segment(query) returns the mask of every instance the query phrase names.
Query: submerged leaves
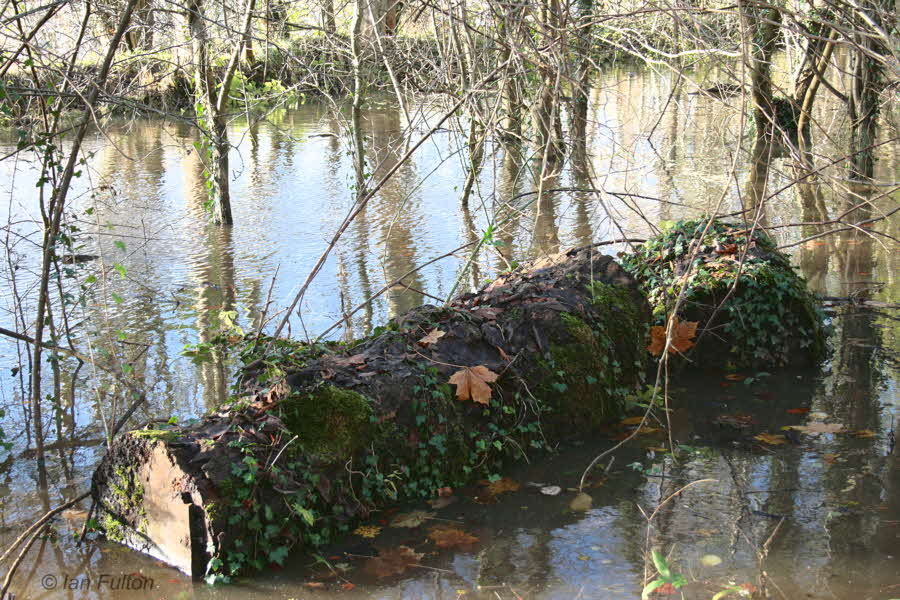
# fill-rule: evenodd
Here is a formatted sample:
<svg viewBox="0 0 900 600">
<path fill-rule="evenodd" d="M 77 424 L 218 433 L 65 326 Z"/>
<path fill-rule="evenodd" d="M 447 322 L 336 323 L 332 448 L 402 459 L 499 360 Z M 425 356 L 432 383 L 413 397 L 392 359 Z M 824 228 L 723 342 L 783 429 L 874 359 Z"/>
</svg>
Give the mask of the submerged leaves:
<svg viewBox="0 0 900 600">
<path fill-rule="evenodd" d="M 417 565 L 423 554 L 417 553 L 409 547 L 400 545 L 396 548 L 380 551 L 379 556 L 369 559 L 365 564 L 364 569 L 371 574 L 379 578 L 401 575 L 411 567 Z"/>
</svg>

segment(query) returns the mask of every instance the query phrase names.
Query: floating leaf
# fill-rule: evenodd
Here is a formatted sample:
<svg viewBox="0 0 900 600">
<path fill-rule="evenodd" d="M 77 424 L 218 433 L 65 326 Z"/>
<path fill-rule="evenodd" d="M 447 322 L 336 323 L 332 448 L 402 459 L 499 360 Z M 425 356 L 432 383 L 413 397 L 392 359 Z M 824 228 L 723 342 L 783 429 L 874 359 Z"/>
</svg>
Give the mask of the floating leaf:
<svg viewBox="0 0 900 600">
<path fill-rule="evenodd" d="M 677 352 L 682 353 L 694 346 L 693 338 L 695 338 L 698 322 L 680 321 L 677 316 L 673 316 L 672 339 L 668 349 L 669 353 L 673 353 Z M 666 326 L 653 326 L 651 329 L 651 343 L 647 348 L 652 355 L 656 356 L 660 356 L 666 346 Z"/>
<path fill-rule="evenodd" d="M 428 537 L 440 548 L 450 548 L 463 546 L 470 546 L 479 542 L 478 538 L 465 532 L 460 529 L 452 527 L 436 527 L 429 532 Z"/>
<path fill-rule="evenodd" d="M 491 397 L 491 390 L 489 383 L 496 381 L 499 376 L 482 365 L 472 367 L 465 367 L 456 372 L 450 377 L 448 382 L 456 386 L 457 399 L 465 401 L 470 399 L 475 402 L 488 405 Z"/>
<path fill-rule="evenodd" d="M 398 514 L 391 522 L 390 527 L 401 527 L 412 528 L 420 526 L 426 520 L 435 516 L 435 513 L 418 510 L 407 513 Z"/>
<path fill-rule="evenodd" d="M 754 436 L 754 439 L 767 444 L 772 445 L 778 445 L 785 444 L 787 440 L 785 436 L 778 434 L 761 433 Z"/>
<path fill-rule="evenodd" d="M 416 565 L 423 555 L 414 551 L 410 548 L 406 546 L 398 546 L 397 548 L 381 551 L 378 556 L 368 560 L 365 565 L 364 569 L 371 574 L 379 578 L 387 577 L 402 574 L 412 566 Z"/>
<path fill-rule="evenodd" d="M 569 504 L 569 508 L 574 511 L 580 512 L 584 512 L 590 509 L 592 505 L 592 497 L 584 492 L 579 492 Z"/>
<path fill-rule="evenodd" d="M 625 426 L 634 425 L 640 424 L 644 419 L 644 416 L 636 416 L 634 417 L 630 417 L 623 420 L 618 423 Z"/>
<path fill-rule="evenodd" d="M 791 426 L 790 428 L 810 435 L 816 436 L 822 433 L 826 433 L 830 434 L 843 432 L 846 428 L 841 424 L 829 424 L 817 422 L 813 422 L 806 425 Z"/>
<path fill-rule="evenodd" d="M 805 414 L 809 413 L 810 409 L 808 408 L 802 407 L 800 408 L 796 408 L 788 409 L 785 411 L 789 414 Z"/>
<path fill-rule="evenodd" d="M 555 496 L 561 493 L 562 490 L 560 486 L 548 486 L 540 488 L 540 491 L 542 494 L 550 496 Z"/>
<path fill-rule="evenodd" d="M 700 557 L 700 563 L 705 566 L 710 567 L 714 567 L 719 565 L 722 563 L 722 559 L 718 556 L 713 554 L 708 554 Z"/>
<path fill-rule="evenodd" d="M 748 377 L 745 375 L 736 373 L 733 373 L 725 375 L 725 379 L 729 380 L 730 381 L 742 381 L 746 379 Z"/>
<path fill-rule="evenodd" d="M 859 438 L 871 438 L 876 437 L 876 433 L 868 429 L 864 429 L 862 430 L 858 430 L 851 432 L 851 436 Z"/>
<path fill-rule="evenodd" d="M 438 329 L 434 329 L 417 342 L 422 345 L 430 345 L 436 343 L 439 339 L 445 335 L 445 332 Z"/>
<path fill-rule="evenodd" d="M 374 538 L 381 532 L 381 528 L 376 526 L 368 525 L 358 526 L 358 528 L 352 532 L 356 535 L 367 538 Z"/>
</svg>

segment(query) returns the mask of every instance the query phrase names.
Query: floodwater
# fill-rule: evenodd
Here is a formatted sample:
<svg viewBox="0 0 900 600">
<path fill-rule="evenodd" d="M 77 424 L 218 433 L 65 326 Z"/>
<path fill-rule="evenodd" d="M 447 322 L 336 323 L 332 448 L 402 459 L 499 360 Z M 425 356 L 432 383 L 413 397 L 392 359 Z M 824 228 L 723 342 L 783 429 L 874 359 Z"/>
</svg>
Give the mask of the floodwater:
<svg viewBox="0 0 900 600">
<path fill-rule="evenodd" d="M 566 440 L 554 456 L 537 456 L 503 474 L 522 486 L 485 505 L 477 490 L 456 490 L 453 501 L 417 528 L 389 528 L 393 515 L 430 506 L 398 507 L 375 517 L 381 533 L 373 539 L 351 536 L 313 555 L 297 554 L 282 568 L 227 587 L 210 588 L 118 545 L 94 541 L 78 547 L 71 540 L 84 518 L 84 509 L 68 511 L 26 557 L 12 589 L 17 598 L 639 598 L 649 549 L 658 547 L 686 580 L 684 598 L 707 599 L 730 586 L 760 586 L 763 572 L 771 598 L 900 599 L 900 452 L 893 438 L 900 411 L 898 396 L 898 315 L 900 259 L 890 239 L 859 230 L 803 241 L 824 229 L 813 224 L 771 231 L 788 250 L 812 287 L 824 296 L 872 300 L 876 307 L 836 305 L 830 309 L 832 355 L 821 371 L 756 374 L 741 383 L 710 372 L 674 380 L 670 431 L 678 456 L 665 451 L 668 435 L 642 436 L 589 475 L 590 507 L 571 507 L 582 471 L 623 432 L 615 426 L 587 440 Z M 69 320 L 82 348 L 127 365 L 151 399 L 136 420 L 196 417 L 228 396 L 232 366 L 223 358 L 197 366 L 180 354 L 185 345 L 206 341 L 222 328 L 222 311 L 233 311 L 246 331 L 271 318 L 288 304 L 353 202 L 354 175 L 345 119 L 323 105 L 311 104 L 276 112 L 253 126 L 238 117 L 231 126 L 235 228 L 226 230 L 207 225 L 202 175 L 187 126 L 144 119 L 95 132 L 87 145 L 92 154 L 78 184 L 68 221 L 83 253 L 102 257 L 73 268 L 64 285 L 90 289 Z M 688 95 L 688 85 L 669 102 L 672 75 L 623 69 L 604 72 L 593 94 L 592 181 L 565 172 L 544 182 L 543 188 L 602 189 L 603 193 L 553 191 L 536 199 L 535 167 L 519 170 L 500 148 L 491 147 L 466 209 L 458 203 L 465 176 L 464 138 L 451 126 L 425 142 L 351 225 L 305 296 L 291 335 L 316 335 L 344 319 L 351 335 L 358 336 L 416 305 L 440 302 L 454 291 L 472 289 L 512 262 L 579 245 L 624 237 L 644 237 L 661 220 L 740 210 L 748 182 L 738 110 L 719 100 Z M 2 426 L 13 447 L 0 465 L 0 544 L 7 546 L 35 516 L 88 488 L 91 469 L 103 452 L 103 421 L 123 408 L 113 385 L 86 386 L 92 370 L 62 362 L 59 410 L 49 412 L 47 471 L 37 472 L 21 389 L 28 372 L 10 374 L 24 348 L 4 341 L 0 346 Z M 15 297 L 28 304 L 30 273 L 36 266 L 37 177 L 24 158 L 0 162 L 0 214 L 10 255 L 4 266 L 3 306 L 0 325 L 12 328 Z M 771 200 L 767 225 L 823 222 L 855 205 L 838 165 L 825 169 L 829 184 L 800 193 L 790 190 Z M 410 145 L 397 109 L 387 100 L 373 103 L 365 116 L 365 140 L 373 181 L 397 163 Z M 897 205 L 900 150 L 896 142 L 881 147 L 878 186 L 857 220 L 881 214 Z M 464 273 L 465 249 L 418 271 L 345 320 L 343 314 L 411 269 L 480 237 L 494 223 L 497 229 Z M 403 545 L 422 555 L 417 565 L 394 577 L 377 578 L 366 567 L 366 556 Z M 847 122 L 839 106 L 822 101 L 818 118 L 832 132 L 816 149 L 819 162 L 840 155 L 840 132 Z M 772 446 L 752 437 L 809 422 L 840 424 L 850 433 L 807 434 Z M 478 541 L 463 548 L 440 550 L 426 537 L 432 526 L 455 522 Z M 790 156 L 773 160 L 769 190 L 779 189 L 793 177 Z M 415 113 L 434 123 L 441 106 L 422 102 Z M 897 218 L 876 224 L 873 231 L 899 235 Z M 561 486 L 562 494 L 548 497 L 528 483 Z M 153 580 L 142 589 L 125 589 L 141 575 Z M 896 125 L 888 124 L 883 135 L 896 138 Z M 427 128 L 417 120 L 411 140 Z"/>
</svg>

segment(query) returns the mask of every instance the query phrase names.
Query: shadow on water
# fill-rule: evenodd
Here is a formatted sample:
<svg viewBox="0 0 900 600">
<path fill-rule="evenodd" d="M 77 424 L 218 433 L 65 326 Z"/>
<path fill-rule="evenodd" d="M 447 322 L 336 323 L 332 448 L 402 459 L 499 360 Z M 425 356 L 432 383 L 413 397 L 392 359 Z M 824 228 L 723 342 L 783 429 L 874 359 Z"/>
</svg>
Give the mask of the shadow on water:
<svg viewBox="0 0 900 600">
<path fill-rule="evenodd" d="M 82 509 L 67 511 L 27 558 L 18 597 L 39 598 L 638 598 L 648 549 L 659 548 L 687 581 L 685 598 L 710 598 L 727 586 L 766 587 L 773 598 L 891 599 L 900 597 L 900 453 L 893 441 L 898 409 L 898 318 L 886 304 L 898 301 L 898 258 L 865 232 L 849 231 L 800 244 L 793 257 L 813 288 L 825 296 L 875 300 L 882 308 L 840 303 L 830 307 L 832 357 L 821 372 L 759 373 L 684 375 L 674 383 L 671 414 L 587 476 L 590 505 L 574 502 L 582 469 L 628 429 L 616 424 L 587 440 L 566 440 L 554 456 L 535 456 L 505 474 L 519 489 L 492 496 L 480 485 L 454 492 L 440 509 L 425 504 L 393 508 L 375 516 L 376 538 L 350 535 L 313 555 L 295 554 L 284 567 L 225 588 L 207 588 L 146 557 L 109 542 L 75 546 L 71 538 L 86 516 Z M 121 262 L 128 273 L 106 277 L 106 295 L 94 295 L 78 318 L 126 362 L 153 399 L 138 418 L 192 417 L 216 406 L 229 394 L 231 365 L 224 355 L 196 365 L 180 353 L 185 344 L 204 344 L 226 329 L 230 312 L 245 329 L 287 302 L 351 204 L 354 167 L 337 120 L 322 106 L 308 105 L 250 126 L 234 123 L 235 228 L 208 227 L 200 166 L 188 130 L 147 120 L 107 132 L 131 160 L 125 160 L 98 135 L 91 148 L 102 194 L 82 194 L 72 217 L 83 227 L 86 251 L 101 255 L 106 269 Z M 533 194 L 538 173 L 502 149 L 488 156 L 476 192 L 462 210 L 455 189 L 463 179 L 458 139 L 447 133 L 424 146 L 359 216 L 302 303 L 303 325 L 311 333 L 323 330 L 382 286 L 450 248 L 478 240 L 490 223 L 503 223 L 475 257 L 459 289 L 470 289 L 518 260 L 621 235 L 591 192 Z M 583 168 L 545 180 L 544 189 L 597 187 L 637 196 L 603 198 L 629 235 L 646 236 L 649 222 L 699 215 L 725 197 L 723 211 L 739 209 L 741 187 L 726 180 L 737 144 L 726 104 L 698 99 L 675 103 L 649 140 L 641 136 L 657 119 L 671 83 L 654 74 L 606 72 L 594 95 L 589 145 L 595 179 Z M 60 411 L 51 428 L 46 471 L 36 473 L 23 427 L 13 453 L 0 463 L 0 540 L 5 547 L 35 515 L 86 488 L 104 436 L 100 421 L 112 403 L 113 389 L 101 387 L 85 398 L 71 392 L 89 373 L 66 366 Z M 468 255 L 421 270 L 348 319 L 353 335 L 365 335 L 387 318 L 449 294 Z M 393 167 L 404 153 L 399 112 L 382 106 L 364 114 L 366 151 L 373 178 Z M 797 187 L 797 197 L 772 198 L 769 222 L 780 223 L 799 208 L 802 222 L 814 224 L 859 204 L 859 194 L 839 198 L 813 183 Z M 366 557 L 403 546 L 423 556 L 394 576 L 379 578 Z M 16 192 L 34 185 L 27 172 L 3 184 L 12 199 L 3 211 L 32 214 L 34 199 Z M 442 550 L 428 536 L 435 527 L 455 525 L 478 539 L 467 546 Z M 0 388 L 10 419 L 23 419 L 17 388 L 5 380 Z M 786 425 L 841 424 L 847 433 L 784 432 Z M 430 513 L 416 528 L 390 527 L 393 519 L 416 509 Z M 131 573 L 153 578 L 153 590 L 119 589 Z M 792 243 L 822 232 L 821 226 L 808 225 L 779 241 Z M 887 155 L 879 164 L 885 181 L 897 173 L 897 155 Z M 767 174 L 776 188 L 789 176 L 781 161 Z M 892 200 L 882 197 L 864 210 L 877 211 Z M 265 307 L 267 291 L 277 270 L 270 310 Z M 883 224 L 887 233 L 898 236 L 896 219 Z M 544 495 L 540 487 L 562 487 L 559 495 Z M 677 456 L 667 451 L 669 425 Z M 77 274 L 85 278 L 98 267 L 86 265 Z M 16 350 L 3 347 L 3 358 L 13 361 Z M 753 179 L 744 164 L 741 185 Z"/>
</svg>

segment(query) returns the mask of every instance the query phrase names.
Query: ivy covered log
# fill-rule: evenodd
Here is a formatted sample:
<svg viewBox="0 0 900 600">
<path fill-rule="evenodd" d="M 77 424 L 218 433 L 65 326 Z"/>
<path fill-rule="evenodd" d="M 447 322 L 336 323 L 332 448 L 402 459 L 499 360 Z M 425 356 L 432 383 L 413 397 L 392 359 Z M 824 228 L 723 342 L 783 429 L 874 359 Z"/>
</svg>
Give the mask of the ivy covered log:
<svg viewBox="0 0 900 600">
<path fill-rule="evenodd" d="M 654 324 L 661 327 L 670 316 L 683 287 L 684 295 L 676 316 L 682 322 L 697 323 L 696 342 L 685 354 L 694 368 L 748 367 L 752 368 L 807 367 L 816 365 L 825 357 L 826 335 L 821 309 L 801 276 L 793 270 L 788 256 L 778 250 L 772 239 L 762 230 L 724 222 L 700 219 L 664 223 L 662 233 L 648 240 L 635 253 L 622 256 L 622 266 L 635 276 L 653 308 Z"/>
<path fill-rule="evenodd" d="M 466 295 L 446 307 L 423 306 L 395 319 L 373 337 L 354 343 L 312 347 L 284 340 L 260 340 L 243 355 L 253 366 L 242 383 L 249 393 L 196 423 L 179 426 L 150 426 L 119 437 L 93 477 L 93 491 L 106 535 L 150 554 L 195 576 L 222 579 L 282 562 L 291 548 L 320 544 L 378 508 L 401 499 L 433 497 L 439 489 L 498 472 L 503 461 L 528 455 L 620 414 L 625 398 L 643 387 L 650 308 L 631 276 L 609 257 L 587 247 L 552 256 L 498 278 L 479 293 Z"/>
</svg>

